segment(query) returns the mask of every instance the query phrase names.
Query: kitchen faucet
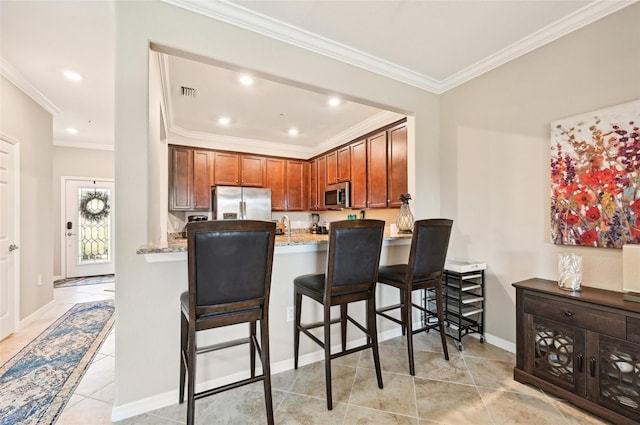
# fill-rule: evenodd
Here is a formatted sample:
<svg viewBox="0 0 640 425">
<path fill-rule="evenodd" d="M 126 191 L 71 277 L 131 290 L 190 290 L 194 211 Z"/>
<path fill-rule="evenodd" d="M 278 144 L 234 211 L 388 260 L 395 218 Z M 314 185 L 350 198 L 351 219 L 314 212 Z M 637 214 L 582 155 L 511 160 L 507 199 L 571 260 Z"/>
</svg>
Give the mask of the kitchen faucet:
<svg viewBox="0 0 640 425">
<path fill-rule="evenodd" d="M 291 231 L 290 220 L 288 216 L 289 215 L 283 215 L 281 218 L 280 223 L 285 226 L 286 231 L 289 241 L 291 238 Z"/>
</svg>

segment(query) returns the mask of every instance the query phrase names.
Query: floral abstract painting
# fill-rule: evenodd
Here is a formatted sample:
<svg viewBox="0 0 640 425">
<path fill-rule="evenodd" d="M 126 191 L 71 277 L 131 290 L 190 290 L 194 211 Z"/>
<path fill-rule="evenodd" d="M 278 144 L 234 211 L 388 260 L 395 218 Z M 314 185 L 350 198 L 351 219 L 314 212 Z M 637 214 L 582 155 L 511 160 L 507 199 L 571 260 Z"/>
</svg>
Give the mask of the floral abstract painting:
<svg viewBox="0 0 640 425">
<path fill-rule="evenodd" d="M 552 240 L 555 244 L 618 248 L 627 243 L 640 244 L 640 100 L 629 103 L 557 121 L 551 124 L 551 228 Z"/>
</svg>

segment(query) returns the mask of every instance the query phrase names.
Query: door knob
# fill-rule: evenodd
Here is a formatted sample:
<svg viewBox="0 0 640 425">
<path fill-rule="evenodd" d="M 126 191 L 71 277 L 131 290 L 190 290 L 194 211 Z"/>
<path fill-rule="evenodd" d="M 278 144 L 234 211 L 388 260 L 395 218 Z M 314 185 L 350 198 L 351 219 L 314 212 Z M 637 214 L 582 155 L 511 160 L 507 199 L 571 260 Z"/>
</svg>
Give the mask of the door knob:
<svg viewBox="0 0 640 425">
<path fill-rule="evenodd" d="M 69 233 L 68 231 L 67 236 L 71 236 L 75 234 L 71 232 L 70 232 Z"/>
<path fill-rule="evenodd" d="M 11 252 L 18 249 L 20 248 L 16 245 L 14 244 L 10 244 L 12 245 L 9 245 L 9 252 Z"/>
</svg>

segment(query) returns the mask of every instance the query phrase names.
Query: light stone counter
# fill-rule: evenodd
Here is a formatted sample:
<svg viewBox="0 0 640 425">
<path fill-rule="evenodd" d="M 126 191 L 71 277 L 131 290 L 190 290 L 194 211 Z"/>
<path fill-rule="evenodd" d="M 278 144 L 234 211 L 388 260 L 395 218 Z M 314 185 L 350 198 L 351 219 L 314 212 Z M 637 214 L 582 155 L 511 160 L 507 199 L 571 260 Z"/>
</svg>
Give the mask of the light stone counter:
<svg viewBox="0 0 640 425">
<path fill-rule="evenodd" d="M 280 235 L 276 236 L 275 249 L 276 254 L 307 252 L 312 251 L 327 251 L 328 235 L 313 234 L 306 232 L 294 232 L 290 238 L 285 235 Z M 143 255 L 148 262 L 181 261 L 186 261 L 187 244 L 186 238 L 176 237 L 172 233 L 167 244 L 159 245 L 142 245 L 135 253 Z M 411 239 L 411 234 L 399 234 L 395 235 L 385 234 L 383 246 L 409 244 Z"/>
</svg>

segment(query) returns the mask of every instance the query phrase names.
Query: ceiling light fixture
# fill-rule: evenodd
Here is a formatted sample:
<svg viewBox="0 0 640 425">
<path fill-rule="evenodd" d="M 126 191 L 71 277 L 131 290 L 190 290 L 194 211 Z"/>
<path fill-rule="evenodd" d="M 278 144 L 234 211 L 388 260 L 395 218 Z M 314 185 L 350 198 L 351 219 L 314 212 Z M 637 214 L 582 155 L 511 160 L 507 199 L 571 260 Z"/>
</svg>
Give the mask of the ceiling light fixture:
<svg viewBox="0 0 640 425">
<path fill-rule="evenodd" d="M 78 132 L 79 131 L 75 128 L 69 127 L 70 128 L 66 128 L 66 132 L 70 134 L 77 134 Z"/>
<path fill-rule="evenodd" d="M 218 123 L 221 125 L 229 125 L 231 121 L 232 120 L 228 117 L 221 117 L 218 119 Z"/>
<path fill-rule="evenodd" d="M 251 76 L 247 75 L 241 75 L 239 79 L 240 83 L 246 86 L 250 86 L 254 84 L 254 80 Z"/>
<path fill-rule="evenodd" d="M 336 97 L 331 97 L 328 101 L 328 103 L 329 105 L 334 107 L 338 106 L 342 103 L 341 99 L 340 99 Z"/>
<path fill-rule="evenodd" d="M 299 132 L 296 128 L 292 128 L 288 130 L 288 134 L 291 136 L 296 136 L 300 133 Z"/>
<path fill-rule="evenodd" d="M 80 74 L 74 71 L 70 70 L 66 70 L 62 72 L 64 73 L 63 74 L 68 80 L 73 81 L 81 81 L 83 78 Z"/>
</svg>

